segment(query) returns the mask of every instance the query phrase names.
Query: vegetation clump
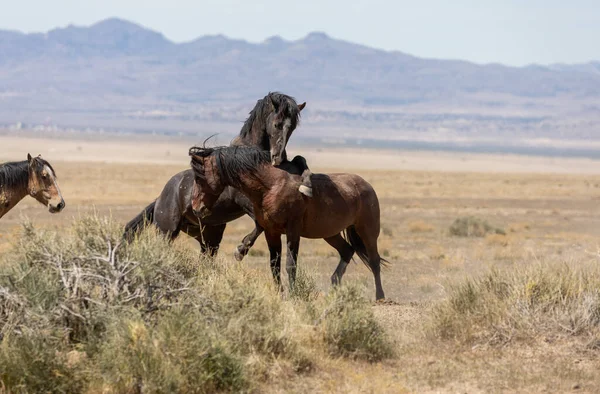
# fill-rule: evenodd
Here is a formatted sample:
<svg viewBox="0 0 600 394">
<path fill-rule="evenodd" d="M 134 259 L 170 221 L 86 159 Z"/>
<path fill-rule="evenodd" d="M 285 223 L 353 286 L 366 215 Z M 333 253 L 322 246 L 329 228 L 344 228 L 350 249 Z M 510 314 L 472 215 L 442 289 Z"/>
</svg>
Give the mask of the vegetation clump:
<svg viewBox="0 0 600 394">
<path fill-rule="evenodd" d="M 0 384 L 10 392 L 228 392 L 251 391 L 270 379 L 310 372 L 318 361 L 327 355 L 326 346 L 333 354 L 377 360 L 390 354 L 378 349 L 386 335 L 373 318 L 369 303 L 353 289 L 343 287 L 329 297 L 321 297 L 313 278 L 300 270 L 296 287 L 288 297 L 282 297 L 269 275 L 220 259 L 211 260 L 179 243 L 172 243 L 150 228 L 130 243 L 121 240 L 121 225 L 106 217 L 91 216 L 78 219 L 69 229 L 59 232 L 39 229 L 25 222 L 10 250 L 0 258 Z"/>
<path fill-rule="evenodd" d="M 449 229 L 450 236 L 463 237 L 483 237 L 487 234 L 492 233 L 504 235 L 507 233 L 504 230 L 493 226 L 484 220 L 473 216 L 458 217 L 452 224 Z"/>
<path fill-rule="evenodd" d="M 478 279 L 468 279 L 450 289 L 447 299 L 434 308 L 433 325 L 430 333 L 443 340 L 449 339 L 468 344 L 505 345 L 509 343 L 546 337 L 556 338 L 561 336 L 597 338 L 600 333 L 600 272 L 597 267 L 548 264 L 540 264 L 506 271 L 493 270 Z"/>
<path fill-rule="evenodd" d="M 393 347 L 382 328 L 375 318 L 372 308 L 366 303 L 360 287 L 353 285 L 339 288 L 332 292 L 328 309 L 325 310 L 323 320 L 323 337 L 333 355 L 362 359 L 370 361 L 379 361 L 391 357 L 393 353 Z"/>
</svg>

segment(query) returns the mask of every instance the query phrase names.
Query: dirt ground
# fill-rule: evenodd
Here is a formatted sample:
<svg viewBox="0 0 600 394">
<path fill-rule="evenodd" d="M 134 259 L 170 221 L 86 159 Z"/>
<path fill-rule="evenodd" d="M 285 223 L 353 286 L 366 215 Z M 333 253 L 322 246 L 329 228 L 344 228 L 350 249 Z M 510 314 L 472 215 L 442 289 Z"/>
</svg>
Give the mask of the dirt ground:
<svg viewBox="0 0 600 394">
<path fill-rule="evenodd" d="M 284 382 L 264 389 L 273 392 L 562 392 L 597 392 L 600 388 L 597 357 L 573 352 L 570 342 L 487 350 L 462 348 L 448 343 L 447 348 L 433 347 L 423 340 L 421 333 L 431 306 L 445 298 L 448 286 L 467 277 L 476 276 L 492 268 L 504 268 L 543 261 L 594 261 L 599 259 L 600 213 L 600 163 L 593 160 L 451 153 L 349 150 L 314 149 L 302 152 L 314 172 L 352 171 L 362 176 L 373 185 L 380 199 L 382 214 L 382 232 L 379 243 L 380 253 L 392 263 L 383 273 L 383 284 L 389 303 L 374 306 L 376 314 L 396 343 L 398 357 L 378 365 L 339 360 L 303 380 Z M 122 140 L 110 143 L 98 140 L 72 139 L 52 140 L 0 137 L 0 162 L 24 159 L 27 153 L 40 154 L 55 166 L 67 208 L 60 214 L 52 215 L 43 207 L 28 197 L 0 221 L 0 254 L 25 215 L 37 225 L 60 228 L 77 216 L 94 210 L 126 222 L 157 196 L 169 177 L 188 167 L 187 144 L 159 139 L 142 144 L 138 141 Z M 336 252 L 322 240 L 302 240 L 299 263 L 315 275 L 324 292 L 329 288 L 329 279 L 338 262 Z M 504 230 L 507 235 L 476 238 L 451 237 L 448 230 L 456 217 L 477 216 Z M 228 224 L 220 254 L 231 256 L 235 246 L 253 226 L 247 217 Z M 369 296 L 375 298 L 372 275 L 361 263 L 349 266 L 345 279 L 362 281 L 368 286 Z M 260 270 L 268 270 L 266 245 L 262 237 L 244 262 Z M 178 242 L 196 243 L 184 235 Z"/>
</svg>

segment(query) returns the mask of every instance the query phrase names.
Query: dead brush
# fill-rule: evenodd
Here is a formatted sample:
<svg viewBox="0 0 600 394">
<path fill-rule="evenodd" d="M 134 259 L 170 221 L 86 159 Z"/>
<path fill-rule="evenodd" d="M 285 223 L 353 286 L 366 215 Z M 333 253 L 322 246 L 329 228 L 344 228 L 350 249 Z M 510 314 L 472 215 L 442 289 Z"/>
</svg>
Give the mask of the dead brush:
<svg viewBox="0 0 600 394">
<path fill-rule="evenodd" d="M 192 278 L 173 265 L 161 263 L 165 261 L 185 261 L 187 256 L 180 256 L 170 248 L 157 246 L 168 244 L 160 235 L 149 233 L 144 235 L 147 239 L 138 240 L 131 245 L 122 243 L 106 229 L 112 224 L 96 217 L 78 220 L 73 227 L 74 232 L 61 238 L 58 234 L 36 229 L 28 222 L 23 225 L 22 233 L 9 260 L 9 271 L 3 278 L 1 284 L 5 299 L 0 309 L 0 317 L 4 308 L 16 307 L 16 299 L 31 299 L 41 309 L 42 314 L 60 322 L 73 340 L 82 340 L 92 331 L 103 330 L 103 316 L 112 309 L 131 306 L 148 313 L 169 305 L 177 296 L 190 289 Z M 156 245 L 151 252 L 148 247 L 151 243 Z M 5 324 L 1 327 L 5 331 L 10 327 Z M 20 324 L 12 321 L 14 328 Z M 152 253 L 156 259 L 149 258 Z M 17 294 L 25 295 L 18 298 Z"/>
<path fill-rule="evenodd" d="M 447 300 L 434 308 L 429 334 L 444 340 L 455 340 L 466 344 L 505 345 L 523 340 L 534 340 L 546 337 L 596 336 L 600 328 L 600 270 L 595 264 L 539 263 L 525 268 L 519 267 L 504 271 L 493 270 L 480 278 L 467 280 L 450 288 Z"/>
</svg>

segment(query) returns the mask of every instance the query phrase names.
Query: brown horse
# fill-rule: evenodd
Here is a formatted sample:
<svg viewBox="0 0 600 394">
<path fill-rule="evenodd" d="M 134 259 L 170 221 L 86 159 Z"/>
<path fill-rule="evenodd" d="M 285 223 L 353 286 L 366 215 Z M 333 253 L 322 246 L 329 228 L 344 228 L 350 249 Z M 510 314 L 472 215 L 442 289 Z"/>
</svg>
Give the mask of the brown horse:
<svg viewBox="0 0 600 394">
<path fill-rule="evenodd" d="M 48 207 L 50 213 L 55 213 L 60 212 L 65 206 L 65 202 L 61 194 L 55 172 L 51 165 L 40 156 L 33 158 L 28 153 L 26 161 L 7 163 L 0 165 L 0 219 L 27 195 L 29 195 L 44 205 Z"/>
<path fill-rule="evenodd" d="M 380 231 L 380 210 L 377 195 L 370 184 L 356 174 L 312 174 L 313 197 L 309 198 L 299 193 L 298 188 L 302 181 L 302 177 L 271 166 L 269 152 L 250 147 L 231 147 L 209 148 L 192 147 L 189 152 L 198 193 L 193 196 L 192 207 L 200 218 L 210 215 L 211 209 L 224 189 L 229 186 L 237 189 L 251 201 L 256 220 L 264 230 L 270 252 L 270 261 L 272 273 L 277 283 L 281 286 L 281 234 L 287 234 L 287 268 L 290 284 L 293 288 L 296 274 L 296 263 L 301 237 L 317 239 L 322 238 L 340 253 L 340 262 L 331 279 L 334 285 L 340 283 L 347 266 L 355 252 L 374 274 L 377 300 L 384 299 L 384 294 L 380 277 L 381 262 L 387 262 L 378 254 L 377 241 Z M 345 233 L 346 239 L 342 238 L 341 232 Z"/>
<path fill-rule="evenodd" d="M 251 204 L 246 197 L 234 189 L 226 189 L 216 204 L 211 215 L 200 221 L 193 211 L 191 204 L 193 190 L 195 186 L 192 170 L 188 168 L 172 177 L 167 183 L 158 198 L 127 224 L 123 235 L 125 239 L 131 240 L 145 227 L 153 224 L 163 233 L 174 239 L 182 232 L 194 238 L 199 242 L 202 252 L 213 256 L 217 253 L 227 223 L 247 214 L 253 217 Z M 296 156 L 290 162 L 287 157 L 286 146 L 300 119 L 300 114 L 307 103 L 297 104 L 293 97 L 277 92 L 273 92 L 258 101 L 244 123 L 238 136 L 232 141 L 232 145 L 238 146 L 243 145 L 256 146 L 270 151 L 272 164 L 294 173 L 303 174 L 303 187 L 299 188 L 299 192 L 310 196 L 310 171 L 303 156 Z M 241 244 L 236 248 L 235 257 L 241 261 L 263 231 L 257 224 L 253 231 L 244 237 Z"/>
</svg>

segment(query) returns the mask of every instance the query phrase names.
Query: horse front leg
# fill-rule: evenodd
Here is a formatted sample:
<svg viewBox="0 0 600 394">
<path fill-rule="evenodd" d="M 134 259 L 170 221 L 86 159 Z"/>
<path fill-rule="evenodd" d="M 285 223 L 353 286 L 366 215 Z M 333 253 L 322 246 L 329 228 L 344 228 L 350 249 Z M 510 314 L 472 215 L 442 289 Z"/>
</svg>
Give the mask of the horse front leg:
<svg viewBox="0 0 600 394">
<path fill-rule="evenodd" d="M 201 246 L 202 252 L 209 255 L 210 257 L 214 257 L 217 255 L 221 241 L 222 241 L 224 231 L 226 227 L 226 224 L 219 224 L 221 225 L 206 226 L 202 227 L 201 232 L 199 239 L 197 239 Z"/>
<path fill-rule="evenodd" d="M 241 210 L 253 219 L 255 224 L 253 231 L 245 236 L 240 244 L 236 248 L 234 255 L 235 259 L 239 262 L 246 256 L 258 237 L 261 235 L 264 230 L 257 222 L 253 211 L 253 205 L 247 197 L 237 190 L 230 188 L 234 200 Z"/>
<path fill-rule="evenodd" d="M 235 259 L 240 263 L 246 255 L 254 244 L 257 239 L 262 233 L 264 231 L 262 227 L 255 221 L 255 227 L 252 232 L 245 236 L 242 241 L 240 245 L 238 245 L 234 254 Z"/>
<path fill-rule="evenodd" d="M 265 236 L 269 250 L 270 254 L 270 266 L 272 273 L 274 279 L 280 291 L 283 290 L 281 282 L 281 254 L 282 250 L 281 235 L 265 232 Z"/>
<path fill-rule="evenodd" d="M 286 268 L 288 273 L 290 289 L 290 292 L 293 291 L 295 284 L 297 269 L 297 258 L 299 250 L 300 241 L 300 237 L 298 229 L 289 229 L 286 231 L 287 249 L 287 255 Z"/>
</svg>

